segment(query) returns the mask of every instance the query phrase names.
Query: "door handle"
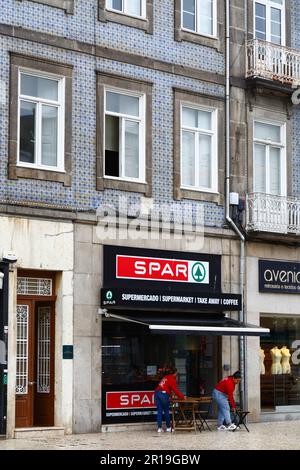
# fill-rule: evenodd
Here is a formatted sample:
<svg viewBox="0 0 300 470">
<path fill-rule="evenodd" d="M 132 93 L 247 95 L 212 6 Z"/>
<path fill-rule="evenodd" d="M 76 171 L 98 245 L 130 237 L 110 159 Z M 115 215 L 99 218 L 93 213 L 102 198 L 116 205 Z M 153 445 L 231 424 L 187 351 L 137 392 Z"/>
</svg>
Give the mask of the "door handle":
<svg viewBox="0 0 300 470">
<path fill-rule="evenodd" d="M 28 382 L 28 385 L 33 386 L 35 384 L 37 384 L 37 382 L 33 381 L 32 382 Z"/>
</svg>

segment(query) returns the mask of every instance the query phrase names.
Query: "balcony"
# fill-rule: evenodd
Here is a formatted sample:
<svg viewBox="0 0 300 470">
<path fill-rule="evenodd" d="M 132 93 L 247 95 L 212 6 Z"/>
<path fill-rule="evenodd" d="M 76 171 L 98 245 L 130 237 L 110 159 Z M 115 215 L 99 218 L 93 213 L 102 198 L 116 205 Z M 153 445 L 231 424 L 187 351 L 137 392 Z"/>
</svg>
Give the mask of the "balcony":
<svg viewBox="0 0 300 470">
<path fill-rule="evenodd" d="M 296 198 L 277 196 L 260 193 L 251 193 L 246 196 L 246 230 L 249 232 L 263 232 L 285 234 L 300 235 L 300 199 Z"/>
<path fill-rule="evenodd" d="M 256 39 L 247 41 L 246 46 L 246 77 L 249 79 L 259 78 L 265 80 L 275 82 L 279 82 L 283 85 L 295 88 L 300 87 L 300 54 L 297 50 Z"/>
</svg>

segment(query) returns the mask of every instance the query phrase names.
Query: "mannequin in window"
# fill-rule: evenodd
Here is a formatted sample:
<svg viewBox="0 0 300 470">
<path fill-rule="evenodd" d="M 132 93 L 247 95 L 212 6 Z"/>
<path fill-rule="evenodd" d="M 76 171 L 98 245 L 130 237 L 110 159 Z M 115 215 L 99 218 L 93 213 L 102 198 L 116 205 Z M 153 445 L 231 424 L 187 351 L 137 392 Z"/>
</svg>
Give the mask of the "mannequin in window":
<svg viewBox="0 0 300 470">
<path fill-rule="evenodd" d="M 282 358 L 281 359 L 282 373 L 285 374 L 289 374 L 291 373 L 291 369 L 290 360 L 291 354 L 289 350 L 286 346 L 283 346 L 280 351 L 281 351 Z"/>
<path fill-rule="evenodd" d="M 264 351 L 260 346 L 260 353 L 259 351 L 260 357 L 260 374 L 263 375 L 265 374 L 265 367 L 264 363 L 265 355 Z"/>
<path fill-rule="evenodd" d="M 271 357 L 272 359 L 271 374 L 275 375 L 280 374 L 282 374 L 281 357 L 282 359 L 281 350 L 276 346 L 274 346 L 270 351 Z"/>
</svg>

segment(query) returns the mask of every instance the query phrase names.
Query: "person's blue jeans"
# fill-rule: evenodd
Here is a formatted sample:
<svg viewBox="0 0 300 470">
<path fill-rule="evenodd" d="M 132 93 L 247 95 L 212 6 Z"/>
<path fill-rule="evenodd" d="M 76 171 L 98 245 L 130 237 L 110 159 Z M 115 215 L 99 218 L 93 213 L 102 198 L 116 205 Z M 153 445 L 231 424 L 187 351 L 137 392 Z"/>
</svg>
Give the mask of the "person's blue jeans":
<svg viewBox="0 0 300 470">
<path fill-rule="evenodd" d="M 213 398 L 216 402 L 218 406 L 218 416 L 217 423 L 218 427 L 222 425 L 225 422 L 227 426 L 231 424 L 231 422 L 230 409 L 227 395 L 215 389 L 214 388 L 212 395 Z"/>
<path fill-rule="evenodd" d="M 163 412 L 165 415 L 166 425 L 168 429 L 169 428 L 171 427 L 170 414 L 169 410 L 170 406 L 170 397 L 168 393 L 164 393 L 160 391 L 156 391 L 154 395 L 155 402 L 157 407 L 157 424 L 158 428 L 162 428 Z"/>
</svg>

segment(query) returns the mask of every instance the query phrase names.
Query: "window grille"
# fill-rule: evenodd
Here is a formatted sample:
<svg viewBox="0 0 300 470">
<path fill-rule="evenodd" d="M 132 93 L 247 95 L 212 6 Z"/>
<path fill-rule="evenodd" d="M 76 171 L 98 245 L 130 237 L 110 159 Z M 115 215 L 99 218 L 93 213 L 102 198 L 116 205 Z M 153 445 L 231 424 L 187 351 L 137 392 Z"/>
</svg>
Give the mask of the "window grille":
<svg viewBox="0 0 300 470">
<path fill-rule="evenodd" d="M 28 329 L 29 313 L 29 309 L 28 305 L 17 305 L 17 315 L 16 313 L 17 321 L 17 353 L 16 357 L 17 361 L 16 370 L 16 394 L 28 394 Z"/>
<path fill-rule="evenodd" d="M 52 296 L 52 279 L 40 278 L 22 277 L 17 278 L 17 295 L 27 295 L 48 296 Z"/>
<path fill-rule="evenodd" d="M 37 393 L 50 393 L 50 327 L 51 311 L 50 307 L 40 307 L 38 310 L 38 351 L 37 374 Z"/>
</svg>

